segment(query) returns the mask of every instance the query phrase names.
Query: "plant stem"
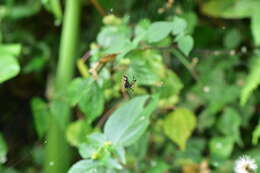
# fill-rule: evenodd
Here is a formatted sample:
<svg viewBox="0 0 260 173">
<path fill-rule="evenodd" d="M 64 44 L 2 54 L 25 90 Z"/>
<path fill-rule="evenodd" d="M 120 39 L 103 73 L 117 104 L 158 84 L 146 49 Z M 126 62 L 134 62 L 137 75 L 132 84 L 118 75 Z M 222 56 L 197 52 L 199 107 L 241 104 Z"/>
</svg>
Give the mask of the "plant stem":
<svg viewBox="0 0 260 173">
<path fill-rule="evenodd" d="M 66 87 L 69 83 L 72 78 L 74 70 L 76 49 L 77 43 L 77 39 L 79 31 L 79 24 L 81 4 L 81 0 L 66 0 L 64 17 L 62 30 L 59 57 L 56 76 L 55 81 L 55 94 L 62 92 Z M 46 146 L 45 158 L 44 173 L 66 173 L 70 165 L 70 151 L 69 146 L 65 138 L 65 129 L 60 127 L 57 119 L 52 116 L 50 122 L 50 127 L 47 135 Z M 60 115 L 61 118 L 65 117 L 70 117 L 70 113 L 69 108 L 65 106 L 66 111 L 59 111 L 67 115 Z M 66 124 L 68 124 L 70 118 L 67 118 Z"/>
</svg>

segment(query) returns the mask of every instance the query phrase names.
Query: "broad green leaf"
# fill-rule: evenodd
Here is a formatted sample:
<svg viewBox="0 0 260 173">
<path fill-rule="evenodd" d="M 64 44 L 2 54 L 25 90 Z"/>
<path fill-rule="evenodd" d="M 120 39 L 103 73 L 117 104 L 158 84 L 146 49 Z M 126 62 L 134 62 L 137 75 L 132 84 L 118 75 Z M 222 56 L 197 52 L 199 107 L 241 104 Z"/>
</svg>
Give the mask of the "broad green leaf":
<svg viewBox="0 0 260 173">
<path fill-rule="evenodd" d="M 191 36 L 187 35 L 185 36 L 183 36 L 178 39 L 177 42 L 179 49 L 187 56 L 188 56 L 193 47 L 194 43 L 193 38 Z"/>
<path fill-rule="evenodd" d="M 145 40 L 147 35 L 148 29 L 151 24 L 150 20 L 146 19 L 144 19 L 140 21 L 135 27 L 134 31 L 135 37 L 133 41 L 134 44 L 137 45 L 138 45 L 138 44 L 141 40 Z"/>
<path fill-rule="evenodd" d="M 76 163 L 69 169 L 68 173 L 97 173 L 100 167 L 100 163 L 96 161 L 88 160 L 81 160 Z"/>
<path fill-rule="evenodd" d="M 130 145 L 134 142 L 143 134 L 149 123 L 149 117 L 151 113 L 155 108 L 157 104 L 155 103 L 156 101 L 151 100 L 151 102 L 147 107 L 143 107 L 148 98 L 148 96 L 140 96 L 132 99 L 116 110 L 110 117 L 106 123 L 104 129 L 104 133 L 108 140 L 112 142 L 113 144 L 118 145 L 126 146 Z"/>
<path fill-rule="evenodd" d="M 34 124 L 36 128 L 37 133 L 40 138 L 44 137 L 45 134 L 49 126 L 48 125 L 49 120 L 50 116 L 49 108 L 48 107 L 47 103 L 42 100 L 43 99 L 37 98 L 33 98 L 31 102 L 31 108 L 33 113 L 34 123 Z"/>
<path fill-rule="evenodd" d="M 0 83 L 1 83 L 14 77 L 19 73 L 20 69 L 20 67 L 15 57 L 14 57 L 10 55 L 9 56 L 7 55 L 1 56 L 0 54 Z"/>
<path fill-rule="evenodd" d="M 174 17 L 173 22 L 172 33 L 173 35 L 177 35 L 179 34 L 184 33 L 185 30 L 187 26 L 187 22 L 183 19 L 179 17 L 175 16 L 177 17 Z"/>
<path fill-rule="evenodd" d="M 255 7 L 257 7 L 259 5 L 259 1 L 257 0 L 215 0 L 211 0 L 206 2 L 204 2 L 202 8 L 202 12 L 210 16 L 217 17 L 227 18 L 232 19 L 237 19 L 249 17 L 253 14 Z"/>
<path fill-rule="evenodd" d="M 187 25 L 186 29 L 188 34 L 192 34 L 195 28 L 198 23 L 198 18 L 196 13 L 192 11 L 188 11 L 190 12 L 186 12 L 181 15 L 182 18 L 184 18 L 187 24 Z M 182 22 L 183 24 L 183 26 L 185 26 L 184 22 Z M 178 27 L 177 31 L 179 29 Z"/>
<path fill-rule="evenodd" d="M 57 123 L 61 129 L 65 129 L 67 124 L 69 120 L 69 105 L 66 103 L 60 100 L 56 99 L 54 99 L 50 104 L 50 110 L 51 116 L 55 117 L 54 118 L 57 122 Z"/>
<path fill-rule="evenodd" d="M 161 21 L 159 22 L 155 22 L 150 25 L 148 29 L 147 36 L 148 42 L 153 43 L 153 42 L 157 42 L 163 39 L 168 36 L 171 31 L 173 27 L 173 23 L 171 22 L 165 22 Z"/>
<path fill-rule="evenodd" d="M 253 134 L 252 141 L 253 145 L 257 145 L 258 144 L 258 140 L 260 136 L 260 123 L 258 123 L 258 124 L 255 128 L 253 132 Z"/>
<path fill-rule="evenodd" d="M 235 109 L 231 108 L 226 108 L 224 111 L 224 112 L 219 119 L 217 123 L 217 127 L 220 132 L 224 135 L 231 137 L 233 137 L 238 143 L 240 140 L 240 130 L 239 128 L 241 123 L 241 119 L 238 113 Z"/>
<path fill-rule="evenodd" d="M 91 130 L 91 128 L 88 123 L 87 123 L 83 120 L 80 120 L 73 122 L 68 125 L 66 132 L 66 137 L 69 143 L 74 146 L 78 146 L 78 145 L 86 140 L 86 136 Z"/>
<path fill-rule="evenodd" d="M 1 55 L 0 57 L 6 55 L 18 56 L 21 52 L 22 47 L 21 46 L 20 44 L 0 44 L 0 55 Z"/>
<path fill-rule="evenodd" d="M 114 46 L 115 44 L 117 47 L 119 42 L 122 43 L 125 41 L 123 40 L 129 40 L 130 38 L 130 29 L 127 27 L 123 25 L 121 26 L 108 26 L 104 27 L 100 33 L 98 34 L 97 39 L 98 44 L 104 47 L 105 48 L 110 48 Z"/>
<path fill-rule="evenodd" d="M 79 101 L 79 106 L 80 110 L 84 113 L 88 121 L 88 122 L 92 122 L 94 120 L 103 112 L 104 106 L 104 98 L 103 91 L 99 86 L 96 81 L 92 80 L 91 81 L 88 85 L 86 92 L 85 91 Z"/>
<path fill-rule="evenodd" d="M 134 51 L 128 54 L 127 56 L 130 60 L 129 68 L 128 69 L 126 73 L 131 76 L 132 76 L 137 79 L 137 84 L 140 85 L 155 85 L 159 83 L 161 78 L 164 74 L 165 69 L 164 68 L 161 55 L 157 52 L 153 50 L 148 50 L 144 51 Z"/>
<path fill-rule="evenodd" d="M 89 91 L 92 80 L 91 78 L 84 79 L 82 78 L 74 78 L 70 84 L 69 84 L 66 95 L 67 95 L 66 99 L 67 99 L 70 105 L 74 106 L 78 103 L 80 99 L 86 95 Z"/>
<path fill-rule="evenodd" d="M 250 72 L 247 77 L 246 83 L 241 92 L 240 99 L 240 103 L 241 105 L 245 105 L 247 101 L 251 95 L 253 91 L 257 88 L 260 83 L 260 55 L 256 55 L 258 56 L 253 57 L 250 68 Z"/>
<path fill-rule="evenodd" d="M 196 126 L 196 118 L 192 111 L 187 110 L 189 109 L 181 108 L 177 108 L 175 111 L 170 113 L 164 120 L 163 126 L 165 134 L 174 142 L 177 143 L 181 150 L 185 150 L 186 146 L 186 142 L 191 135 Z"/>
<path fill-rule="evenodd" d="M 0 134 L 0 165 L 6 162 L 7 158 L 6 158 L 8 147 L 7 149 L 7 145 L 1 133 Z"/>
<path fill-rule="evenodd" d="M 20 71 L 20 67 L 15 57 L 19 55 L 21 51 L 21 45 L 19 44 L 7 44 L 1 45 L 0 43 L 0 83 L 1 83 L 17 75 Z"/>
<path fill-rule="evenodd" d="M 256 46 L 260 46 L 260 28 L 259 30 L 260 26 L 260 1 L 258 4 L 258 8 L 257 6 L 256 8 L 253 14 L 252 13 L 251 22 L 251 30 L 253 35 L 254 41 Z"/>
<path fill-rule="evenodd" d="M 227 159 L 233 151 L 234 141 L 232 137 L 214 137 L 210 140 L 209 145 L 210 152 L 212 156 L 212 157 L 216 157 L 224 159 Z"/>
<path fill-rule="evenodd" d="M 98 148 L 99 146 L 94 145 L 90 143 L 82 143 L 78 146 L 79 152 L 81 157 L 85 159 L 91 158 L 91 157 L 94 153 L 98 151 Z"/>
</svg>

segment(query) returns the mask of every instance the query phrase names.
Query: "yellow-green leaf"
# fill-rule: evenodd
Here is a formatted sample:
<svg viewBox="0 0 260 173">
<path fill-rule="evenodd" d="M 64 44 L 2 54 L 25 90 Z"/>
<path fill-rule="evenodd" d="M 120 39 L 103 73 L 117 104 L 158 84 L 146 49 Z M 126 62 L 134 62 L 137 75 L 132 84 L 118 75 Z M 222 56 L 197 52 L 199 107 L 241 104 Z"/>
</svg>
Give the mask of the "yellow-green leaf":
<svg viewBox="0 0 260 173">
<path fill-rule="evenodd" d="M 164 126 L 163 124 L 165 134 L 174 142 L 177 143 L 181 150 L 185 150 L 186 144 L 186 142 L 191 135 L 196 126 L 196 118 L 194 114 L 192 112 L 185 108 L 177 108 L 176 110 L 168 115 L 167 116 L 164 121 Z"/>
</svg>

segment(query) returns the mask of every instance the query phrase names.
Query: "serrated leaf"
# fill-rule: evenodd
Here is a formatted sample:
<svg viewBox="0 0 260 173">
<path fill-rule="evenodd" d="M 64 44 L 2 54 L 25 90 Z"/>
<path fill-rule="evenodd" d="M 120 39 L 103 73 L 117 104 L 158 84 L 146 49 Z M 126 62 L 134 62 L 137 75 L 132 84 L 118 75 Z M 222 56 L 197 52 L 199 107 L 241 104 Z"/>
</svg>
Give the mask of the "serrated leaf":
<svg viewBox="0 0 260 173">
<path fill-rule="evenodd" d="M 193 38 L 191 36 L 187 35 L 185 36 L 180 37 L 177 41 L 177 44 L 180 50 L 187 56 L 188 56 L 193 47 L 194 43 Z"/>
<path fill-rule="evenodd" d="M 7 150 L 7 145 L 1 133 L 0 134 L 0 164 L 2 164 L 6 162 L 7 158 L 6 159 L 7 152 L 8 148 Z"/>
<path fill-rule="evenodd" d="M 184 32 L 187 26 L 187 22 L 183 19 L 179 17 L 175 16 L 177 17 L 174 17 L 173 22 L 172 34 L 175 35 L 176 35 L 180 34 Z"/>
<path fill-rule="evenodd" d="M 171 113 L 164 119 L 163 126 L 165 134 L 174 142 L 177 143 L 181 150 L 185 150 L 186 146 L 186 142 L 191 135 L 196 126 L 196 118 L 194 114 L 190 111 L 188 109 L 182 108 L 178 108 L 173 112 Z"/>
<path fill-rule="evenodd" d="M 89 84 L 87 89 L 82 96 L 79 101 L 79 106 L 80 110 L 84 113 L 87 119 L 90 123 L 102 113 L 104 108 L 104 101 L 105 103 L 103 91 L 98 85 L 96 81 L 92 80 Z"/>
<path fill-rule="evenodd" d="M 0 83 L 1 83 L 14 77 L 20 72 L 20 67 L 15 57 L 11 56 L 6 56 L 8 55 L 1 56 L 0 54 Z"/>
<path fill-rule="evenodd" d="M 148 42 L 153 43 L 153 42 L 157 42 L 163 39 L 168 36 L 171 31 L 173 27 L 173 23 L 171 22 L 165 22 L 161 21 L 159 22 L 155 22 L 150 25 L 148 29 L 147 36 Z"/>
<path fill-rule="evenodd" d="M 40 138 L 44 137 L 45 134 L 49 126 L 48 125 L 49 120 L 50 116 L 49 108 L 48 107 L 47 103 L 42 100 L 43 99 L 37 98 L 33 98 L 31 102 L 31 107 L 33 115 L 34 120 L 34 124 L 36 128 L 36 131 L 38 135 Z"/>
<path fill-rule="evenodd" d="M 144 107 L 144 105 L 149 96 L 140 96 L 132 99 L 126 103 L 118 109 L 113 113 L 105 124 L 104 133 L 108 140 L 112 142 L 113 144 L 118 145 L 126 146 L 130 145 L 135 141 L 143 134 L 149 123 L 149 117 L 151 113 L 155 108 L 157 104 L 157 101 L 153 101 L 146 107 Z"/>
<path fill-rule="evenodd" d="M 260 57 L 259 55 L 255 57 L 254 57 L 251 64 L 249 76 L 248 74 L 246 82 L 241 92 L 240 99 L 240 103 L 241 105 L 245 105 L 248 99 L 251 95 L 253 91 L 257 88 L 260 83 Z"/>
</svg>

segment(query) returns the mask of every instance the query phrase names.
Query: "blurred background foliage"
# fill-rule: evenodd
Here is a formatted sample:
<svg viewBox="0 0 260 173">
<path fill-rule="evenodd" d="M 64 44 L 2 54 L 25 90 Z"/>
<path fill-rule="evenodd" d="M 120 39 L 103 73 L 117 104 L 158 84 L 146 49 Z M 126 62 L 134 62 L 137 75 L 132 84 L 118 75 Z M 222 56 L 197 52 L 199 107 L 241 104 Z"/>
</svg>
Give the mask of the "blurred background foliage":
<svg viewBox="0 0 260 173">
<path fill-rule="evenodd" d="M 257 88 L 260 83 L 260 0 L 158 0 L 154 1 L 142 0 L 127 0 L 123 1 L 109 0 L 0 0 L 0 151 L 0 173 L 63 173 L 68 171 L 71 173 L 90 172 L 161 173 L 179 172 L 188 173 L 229 173 L 233 171 L 234 161 L 239 155 L 248 154 L 260 165 L 260 153 L 258 141 L 260 136 L 259 109 L 259 99 L 260 93 Z M 123 74 L 127 76 L 134 89 L 122 88 Z"/>
</svg>

